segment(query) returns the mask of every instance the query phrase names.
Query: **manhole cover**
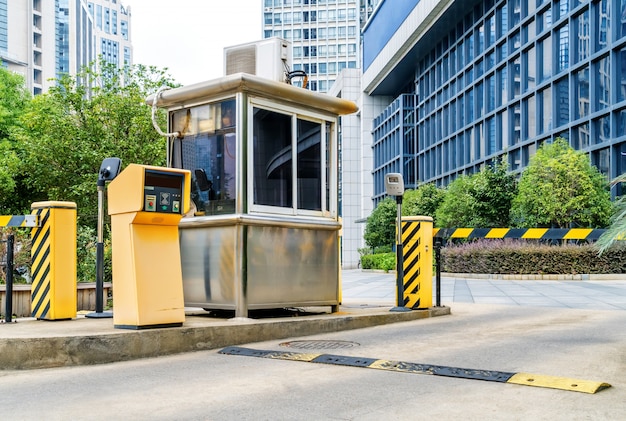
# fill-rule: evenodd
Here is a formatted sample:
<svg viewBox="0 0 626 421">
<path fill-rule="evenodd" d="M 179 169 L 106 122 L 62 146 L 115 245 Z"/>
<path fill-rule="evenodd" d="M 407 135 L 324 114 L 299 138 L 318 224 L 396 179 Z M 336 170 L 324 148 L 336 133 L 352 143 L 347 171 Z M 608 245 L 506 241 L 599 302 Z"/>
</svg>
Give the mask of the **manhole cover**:
<svg viewBox="0 0 626 421">
<path fill-rule="evenodd" d="M 280 346 L 301 349 L 339 349 L 356 347 L 360 345 L 359 343 L 348 341 L 343 341 L 311 340 L 303 340 L 299 341 L 293 341 L 281 343 Z"/>
</svg>

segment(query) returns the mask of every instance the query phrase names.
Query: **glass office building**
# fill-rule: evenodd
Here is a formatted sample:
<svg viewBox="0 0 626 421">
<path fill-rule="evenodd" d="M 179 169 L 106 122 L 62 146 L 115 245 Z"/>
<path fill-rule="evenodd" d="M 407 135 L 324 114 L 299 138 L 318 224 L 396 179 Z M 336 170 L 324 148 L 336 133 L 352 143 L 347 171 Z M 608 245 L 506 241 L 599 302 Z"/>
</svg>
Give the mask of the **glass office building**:
<svg viewBox="0 0 626 421">
<path fill-rule="evenodd" d="M 411 188 L 424 181 L 445 185 L 461 174 L 471 174 L 505 155 L 512 171 L 521 171 L 542 143 L 560 137 L 567 139 L 574 148 L 588 153 L 592 163 L 610 179 L 626 171 L 626 4 L 626 0 L 509 0 L 421 2 L 417 0 L 401 2 L 385 0 L 379 6 L 363 31 L 363 88 L 366 95 L 391 98 L 372 123 L 374 162 L 374 202 L 384 199 L 384 173 L 401 171 Z"/>
</svg>

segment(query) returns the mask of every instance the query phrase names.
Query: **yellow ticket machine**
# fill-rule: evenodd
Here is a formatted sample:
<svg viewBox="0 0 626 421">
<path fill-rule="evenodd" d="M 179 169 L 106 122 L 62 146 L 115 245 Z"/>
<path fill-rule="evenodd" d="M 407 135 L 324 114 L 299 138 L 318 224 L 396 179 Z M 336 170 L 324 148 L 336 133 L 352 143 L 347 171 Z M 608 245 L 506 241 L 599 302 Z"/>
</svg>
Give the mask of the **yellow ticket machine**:
<svg viewBox="0 0 626 421">
<path fill-rule="evenodd" d="M 131 164 L 110 183 L 108 191 L 108 212 L 111 216 L 112 236 L 113 302 L 114 327 L 132 329 L 181 326 L 185 319 L 178 225 L 183 215 L 190 209 L 190 172 L 186 170 Z"/>
</svg>

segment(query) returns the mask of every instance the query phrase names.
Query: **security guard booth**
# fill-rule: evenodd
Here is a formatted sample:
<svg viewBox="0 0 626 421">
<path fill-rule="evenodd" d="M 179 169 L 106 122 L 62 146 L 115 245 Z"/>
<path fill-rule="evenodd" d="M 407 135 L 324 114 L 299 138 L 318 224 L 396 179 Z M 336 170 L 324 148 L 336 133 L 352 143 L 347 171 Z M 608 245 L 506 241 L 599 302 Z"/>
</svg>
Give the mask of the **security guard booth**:
<svg viewBox="0 0 626 421">
<path fill-rule="evenodd" d="M 281 308 L 299 306 L 330 306 L 336 311 L 341 300 L 339 245 L 338 184 L 338 115 L 356 112 L 357 106 L 349 101 L 245 73 L 237 73 L 214 80 L 165 91 L 148 98 L 147 103 L 167 108 L 169 125 L 168 166 L 192 171 L 192 199 L 195 209 L 183 218 L 179 226 L 185 306 L 235 310 L 235 317 L 248 317 L 248 309 Z"/>
<path fill-rule="evenodd" d="M 114 288 L 113 322 L 115 328 L 139 329 L 160 327 L 181 326 L 185 319 L 183 297 L 178 228 L 178 224 L 190 205 L 190 172 L 185 170 L 131 164 L 110 183 L 108 191 L 108 212 L 111 216 L 112 236 L 112 264 Z"/>
<path fill-rule="evenodd" d="M 411 309 L 426 309 L 432 307 L 433 252 L 433 218 L 426 216 L 402 216 L 403 270 L 403 299 L 405 307 Z"/>
<path fill-rule="evenodd" d="M 76 259 L 77 217 L 76 206 L 75 202 L 46 201 L 31 203 L 31 214 L 37 215 L 40 225 L 31 230 L 31 259 L 32 269 L 31 308 L 32 316 L 41 320 L 62 320 L 75 318 L 77 313 Z"/>
</svg>

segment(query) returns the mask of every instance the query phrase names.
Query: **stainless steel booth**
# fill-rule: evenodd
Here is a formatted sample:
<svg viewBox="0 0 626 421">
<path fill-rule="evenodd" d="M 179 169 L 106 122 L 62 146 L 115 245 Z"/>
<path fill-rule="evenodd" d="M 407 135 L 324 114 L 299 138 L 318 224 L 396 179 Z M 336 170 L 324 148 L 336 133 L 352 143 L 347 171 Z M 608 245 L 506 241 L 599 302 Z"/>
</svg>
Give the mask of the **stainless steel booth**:
<svg viewBox="0 0 626 421">
<path fill-rule="evenodd" d="M 157 105 L 168 110 L 168 167 L 190 169 L 192 176 L 192 209 L 179 224 L 183 285 L 185 306 L 235 310 L 235 317 L 247 317 L 249 309 L 278 308 L 297 306 L 331 306 L 335 312 L 341 300 L 339 241 L 341 225 L 338 215 L 338 116 L 357 112 L 357 107 L 353 102 L 252 75 L 240 73 L 214 80 L 165 91 L 156 95 Z M 146 101 L 151 105 L 156 96 L 150 96 Z"/>
</svg>

